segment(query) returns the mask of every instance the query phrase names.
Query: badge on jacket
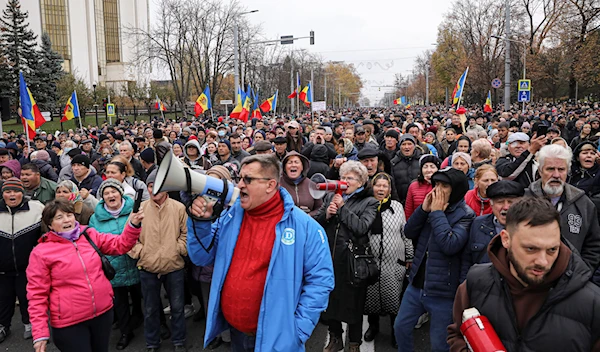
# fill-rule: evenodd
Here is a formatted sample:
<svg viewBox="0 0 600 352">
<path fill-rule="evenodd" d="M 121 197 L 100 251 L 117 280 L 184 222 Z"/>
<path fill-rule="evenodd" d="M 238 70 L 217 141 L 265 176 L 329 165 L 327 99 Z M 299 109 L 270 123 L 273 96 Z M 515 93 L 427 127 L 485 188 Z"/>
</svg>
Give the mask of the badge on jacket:
<svg viewBox="0 0 600 352">
<path fill-rule="evenodd" d="M 285 228 L 282 235 L 281 242 L 285 245 L 291 245 L 295 243 L 295 230 L 291 228 Z"/>
</svg>

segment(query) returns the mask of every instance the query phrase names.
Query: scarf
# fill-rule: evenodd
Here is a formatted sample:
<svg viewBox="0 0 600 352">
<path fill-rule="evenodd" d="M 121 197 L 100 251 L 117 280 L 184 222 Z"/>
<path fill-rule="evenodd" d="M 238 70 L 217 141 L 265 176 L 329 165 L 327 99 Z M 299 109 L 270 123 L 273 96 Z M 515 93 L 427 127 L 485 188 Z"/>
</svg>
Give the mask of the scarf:
<svg viewBox="0 0 600 352">
<path fill-rule="evenodd" d="M 388 196 L 380 202 L 376 216 L 374 221 L 371 227 L 371 233 L 374 234 L 382 234 L 383 232 L 383 225 L 382 218 L 381 214 L 385 211 L 391 207 L 391 201 L 390 196 Z"/>
<path fill-rule="evenodd" d="M 345 203 L 350 197 L 351 197 L 356 194 L 362 192 L 360 191 L 364 190 L 364 186 L 363 186 L 354 191 L 353 193 L 349 194 L 343 194 L 342 196 Z"/>
<path fill-rule="evenodd" d="M 297 178 L 293 180 L 292 180 L 295 185 L 297 185 L 301 183 L 305 177 L 306 176 L 302 175 Z"/>
<path fill-rule="evenodd" d="M 65 232 L 56 232 L 57 235 L 65 239 L 73 242 L 74 241 L 78 239 L 80 235 L 80 225 L 76 220 L 75 222 L 75 226 L 73 230 Z"/>
<path fill-rule="evenodd" d="M 119 209 L 115 210 L 113 210 L 109 209 L 106 203 L 104 203 L 104 209 L 112 216 L 116 218 L 119 217 L 123 209 L 125 204 L 124 200 L 122 200 L 122 203 Z"/>
</svg>

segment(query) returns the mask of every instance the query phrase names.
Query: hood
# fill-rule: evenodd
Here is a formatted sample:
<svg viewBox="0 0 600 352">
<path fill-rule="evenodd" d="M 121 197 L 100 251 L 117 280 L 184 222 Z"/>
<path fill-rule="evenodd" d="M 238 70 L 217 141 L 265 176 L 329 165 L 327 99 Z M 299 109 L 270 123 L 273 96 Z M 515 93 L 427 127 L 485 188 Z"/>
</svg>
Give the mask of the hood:
<svg viewBox="0 0 600 352">
<path fill-rule="evenodd" d="M 448 167 L 434 173 L 431 178 L 432 184 L 435 188 L 435 183 L 439 181 L 451 185 L 452 189 L 449 200 L 449 204 L 452 205 L 457 203 L 463 199 L 469 190 L 469 186 L 467 177 L 462 171 L 449 167 Z"/>
<path fill-rule="evenodd" d="M 198 159 L 201 157 L 200 152 L 201 149 L 198 141 L 194 139 L 192 139 L 185 143 L 183 150 L 185 157 L 191 160 L 187 154 L 187 147 L 189 146 L 193 146 L 197 148 L 198 152 L 198 157 L 195 159 L 194 160 Z"/>
<path fill-rule="evenodd" d="M 500 235 L 496 235 L 490 242 L 488 246 L 488 254 L 492 264 L 496 269 L 506 280 L 512 293 L 526 292 L 531 290 L 548 289 L 548 287 L 555 286 L 550 291 L 548 298 L 544 305 L 548 305 L 565 298 L 580 289 L 587 284 L 592 276 L 591 270 L 579 255 L 573 255 L 573 247 L 565 242 L 561 242 L 559 253 L 554 265 L 549 273 L 546 281 L 540 285 L 525 287 L 511 274 L 508 257 L 508 252 L 502 245 Z"/>
<path fill-rule="evenodd" d="M 40 170 L 47 165 L 49 166 L 49 163 L 46 161 L 37 159 L 32 161 L 31 162 L 37 166 Z"/>
<path fill-rule="evenodd" d="M 282 161 L 282 163 L 283 175 L 287 177 L 285 173 L 285 166 L 290 157 L 295 156 L 299 157 L 302 163 L 303 167 L 302 175 L 306 177 L 308 171 L 310 167 L 310 161 L 303 155 L 295 151 L 289 151 L 285 156 Z M 312 157 L 312 152 L 311 155 Z"/>
<path fill-rule="evenodd" d="M 564 187 L 564 191 L 563 195 L 565 200 L 565 204 L 563 207 L 563 209 L 567 207 L 585 195 L 585 192 L 567 183 L 565 183 Z M 540 197 L 544 197 L 549 198 L 545 193 L 542 188 L 542 180 L 540 179 L 531 184 L 528 189 L 532 193 L 536 196 Z"/>
<path fill-rule="evenodd" d="M 328 164 L 329 162 L 328 150 L 326 146 L 321 144 L 316 144 L 313 148 L 310 155 L 310 160 L 312 161 L 323 162 Z"/>
<path fill-rule="evenodd" d="M 18 160 L 10 160 L 6 162 L 0 165 L 0 166 L 9 168 L 13 173 L 15 177 L 20 178 L 21 172 L 21 166 Z"/>
</svg>

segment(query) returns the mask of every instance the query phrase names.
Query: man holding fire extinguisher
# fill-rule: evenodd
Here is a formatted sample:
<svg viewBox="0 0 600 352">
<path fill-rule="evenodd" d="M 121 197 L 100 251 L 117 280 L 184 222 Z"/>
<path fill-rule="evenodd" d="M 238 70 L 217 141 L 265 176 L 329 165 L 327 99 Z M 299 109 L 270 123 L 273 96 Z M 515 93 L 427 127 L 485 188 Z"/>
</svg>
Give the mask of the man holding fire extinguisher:
<svg viewBox="0 0 600 352">
<path fill-rule="evenodd" d="M 473 351 L 490 351 L 491 343 L 495 346 L 500 342 L 507 351 L 600 351 L 600 289 L 589 281 L 593 273 L 577 252 L 571 245 L 561 241 L 559 214 L 550 202 L 541 198 L 526 198 L 510 206 L 506 218 L 506 228 L 489 243 L 488 252 L 491 263 L 476 265 L 471 268 L 465 281 L 459 286 L 454 303 L 453 316 L 454 323 L 448 327 L 448 341 L 452 351 L 468 351 L 462 331 L 463 330 Z M 463 311 L 470 308 L 476 308 L 481 316 L 479 324 L 470 326 L 475 331 L 468 331 L 461 323 L 469 318 Z M 493 342 L 494 331 L 501 341 Z M 490 347 L 478 342 L 488 339 Z"/>
</svg>

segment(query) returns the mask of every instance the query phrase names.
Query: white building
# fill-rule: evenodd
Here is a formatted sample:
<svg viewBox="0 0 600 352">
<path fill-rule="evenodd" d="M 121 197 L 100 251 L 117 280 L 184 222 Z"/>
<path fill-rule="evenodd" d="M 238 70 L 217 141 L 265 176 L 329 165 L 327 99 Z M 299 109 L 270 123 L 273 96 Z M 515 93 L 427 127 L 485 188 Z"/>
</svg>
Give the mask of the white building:
<svg viewBox="0 0 600 352">
<path fill-rule="evenodd" d="M 135 40 L 128 38 L 125 32 L 129 28 L 148 29 L 150 20 L 149 7 L 149 0 L 21 0 L 21 9 L 29 13 L 29 24 L 41 43 L 41 34 L 46 31 L 50 36 L 54 50 L 60 53 L 65 60 L 64 67 L 67 72 L 71 72 L 82 78 L 90 87 L 94 84 L 104 85 L 119 91 L 129 82 L 147 82 L 146 74 L 138 67 L 134 67 L 135 50 L 136 46 Z M 0 0 L 0 12 L 6 8 L 7 0 Z"/>
</svg>

